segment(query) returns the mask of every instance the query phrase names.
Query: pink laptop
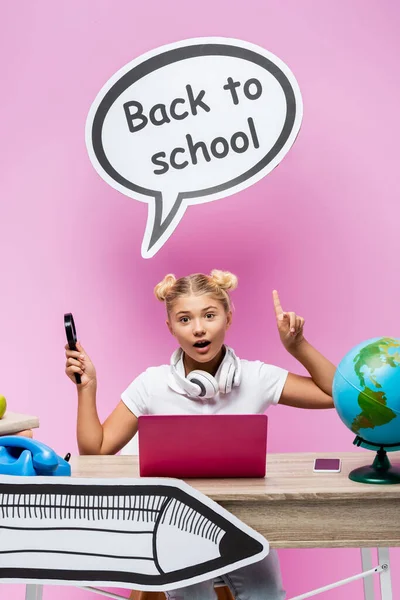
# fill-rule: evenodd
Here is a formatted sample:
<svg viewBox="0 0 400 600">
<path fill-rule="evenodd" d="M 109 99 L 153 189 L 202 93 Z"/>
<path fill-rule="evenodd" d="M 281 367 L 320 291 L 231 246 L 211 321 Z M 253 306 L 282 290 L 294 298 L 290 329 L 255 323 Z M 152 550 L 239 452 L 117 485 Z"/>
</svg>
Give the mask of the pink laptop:
<svg viewBox="0 0 400 600">
<path fill-rule="evenodd" d="M 266 469 L 267 415 L 252 415 L 235 414 L 233 415 L 160 415 L 142 416 L 138 418 L 140 476 L 187 478 L 265 477 Z"/>
</svg>

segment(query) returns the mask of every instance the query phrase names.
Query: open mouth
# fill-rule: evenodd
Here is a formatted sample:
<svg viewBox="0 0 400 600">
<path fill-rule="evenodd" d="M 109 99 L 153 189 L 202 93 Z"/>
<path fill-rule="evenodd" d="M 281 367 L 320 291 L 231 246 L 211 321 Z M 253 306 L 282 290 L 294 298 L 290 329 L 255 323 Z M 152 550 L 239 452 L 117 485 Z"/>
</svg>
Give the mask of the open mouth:
<svg viewBox="0 0 400 600">
<path fill-rule="evenodd" d="M 194 347 L 200 348 L 204 348 L 208 346 L 211 342 L 207 340 L 201 340 L 203 341 L 199 341 L 194 344 Z"/>
</svg>

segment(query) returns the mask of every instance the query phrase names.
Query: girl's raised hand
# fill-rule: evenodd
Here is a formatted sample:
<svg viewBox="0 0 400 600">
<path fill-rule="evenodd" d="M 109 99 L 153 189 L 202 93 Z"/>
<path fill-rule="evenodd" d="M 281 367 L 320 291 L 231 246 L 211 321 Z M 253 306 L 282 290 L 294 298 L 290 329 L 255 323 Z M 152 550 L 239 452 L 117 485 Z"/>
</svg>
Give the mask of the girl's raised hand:
<svg viewBox="0 0 400 600">
<path fill-rule="evenodd" d="M 96 385 L 97 382 L 96 377 L 96 370 L 91 360 L 78 341 L 76 344 L 77 351 L 70 350 L 68 344 L 66 344 L 65 349 L 66 361 L 65 372 L 70 379 L 76 384 L 75 373 L 79 373 L 81 376 L 81 384 L 77 387 L 82 388 L 91 385 Z"/>
<path fill-rule="evenodd" d="M 291 350 L 304 340 L 303 331 L 305 320 L 304 318 L 297 315 L 293 312 L 289 312 L 283 311 L 277 290 L 273 290 L 272 292 L 276 318 L 280 338 L 285 348 L 290 351 Z"/>
</svg>

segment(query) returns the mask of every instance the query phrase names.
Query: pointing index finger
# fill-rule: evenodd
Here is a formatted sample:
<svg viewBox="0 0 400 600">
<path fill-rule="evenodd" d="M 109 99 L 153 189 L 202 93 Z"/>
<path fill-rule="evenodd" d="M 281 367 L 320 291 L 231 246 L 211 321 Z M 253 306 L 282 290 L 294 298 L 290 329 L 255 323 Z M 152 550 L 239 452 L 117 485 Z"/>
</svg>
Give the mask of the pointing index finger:
<svg viewBox="0 0 400 600">
<path fill-rule="evenodd" d="M 283 313 L 283 309 L 282 308 L 277 290 L 273 290 L 272 295 L 273 293 L 273 299 L 275 310 L 276 316 L 278 316 Z"/>
</svg>

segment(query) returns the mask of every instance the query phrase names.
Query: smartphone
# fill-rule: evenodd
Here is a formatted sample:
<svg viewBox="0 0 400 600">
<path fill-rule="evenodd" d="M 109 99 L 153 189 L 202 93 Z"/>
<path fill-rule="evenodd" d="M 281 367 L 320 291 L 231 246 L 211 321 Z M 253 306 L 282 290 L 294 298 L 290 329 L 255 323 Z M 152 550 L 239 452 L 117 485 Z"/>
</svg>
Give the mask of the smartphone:
<svg viewBox="0 0 400 600">
<path fill-rule="evenodd" d="M 313 471 L 316 472 L 340 472 L 341 468 L 341 459 L 337 458 L 316 458 L 314 462 L 314 466 Z"/>
</svg>

